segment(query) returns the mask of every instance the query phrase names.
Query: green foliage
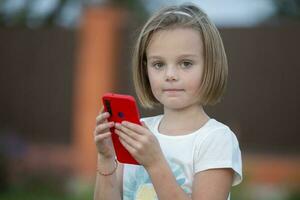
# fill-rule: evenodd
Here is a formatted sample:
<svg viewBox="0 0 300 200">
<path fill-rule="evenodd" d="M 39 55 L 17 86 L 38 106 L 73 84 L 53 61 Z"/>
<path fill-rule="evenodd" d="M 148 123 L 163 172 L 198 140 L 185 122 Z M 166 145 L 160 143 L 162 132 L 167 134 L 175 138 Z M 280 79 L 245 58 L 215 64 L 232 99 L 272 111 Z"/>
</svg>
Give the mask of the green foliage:
<svg viewBox="0 0 300 200">
<path fill-rule="evenodd" d="M 278 14 L 282 16 L 286 16 L 288 17 L 300 19 L 300 1 L 298 0 L 275 0 L 274 2 L 277 7 L 278 11 Z"/>
<path fill-rule="evenodd" d="M 57 177 L 55 178 L 51 177 L 39 176 L 34 177 L 26 178 L 26 180 L 22 180 L 15 184 L 10 186 L 6 191 L 0 193 L 0 200 L 21 200 L 19 199 L 26 200 L 51 200 L 55 199 L 64 200 L 73 200 L 92 199 L 93 195 L 93 188 L 89 187 L 88 189 L 77 192 L 72 193 L 66 189 L 66 181 L 61 180 Z"/>
<path fill-rule="evenodd" d="M 298 190 L 294 190 L 290 192 L 292 193 L 289 194 L 289 196 L 287 200 L 300 200 L 300 191 Z"/>
</svg>

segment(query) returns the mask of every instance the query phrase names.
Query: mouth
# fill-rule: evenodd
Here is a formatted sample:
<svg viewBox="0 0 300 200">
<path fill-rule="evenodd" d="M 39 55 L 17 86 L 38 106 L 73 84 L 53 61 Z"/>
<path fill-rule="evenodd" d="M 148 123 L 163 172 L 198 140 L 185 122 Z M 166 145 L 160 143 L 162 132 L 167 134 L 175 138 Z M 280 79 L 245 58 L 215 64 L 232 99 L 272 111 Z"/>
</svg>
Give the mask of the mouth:
<svg viewBox="0 0 300 200">
<path fill-rule="evenodd" d="M 183 89 L 165 89 L 162 91 L 183 91 Z"/>
<path fill-rule="evenodd" d="M 163 89 L 164 92 L 174 92 L 185 91 L 183 89 Z"/>
</svg>

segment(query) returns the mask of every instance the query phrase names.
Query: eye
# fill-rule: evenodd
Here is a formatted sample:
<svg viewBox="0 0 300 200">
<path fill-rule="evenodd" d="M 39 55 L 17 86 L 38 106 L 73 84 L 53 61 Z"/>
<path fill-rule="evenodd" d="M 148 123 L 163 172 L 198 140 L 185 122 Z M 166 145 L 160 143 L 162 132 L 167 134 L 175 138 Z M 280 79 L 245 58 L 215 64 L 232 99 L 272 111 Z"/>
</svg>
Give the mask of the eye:
<svg viewBox="0 0 300 200">
<path fill-rule="evenodd" d="M 192 67 L 193 64 L 192 61 L 183 61 L 181 64 L 182 68 L 188 68 Z"/>
<path fill-rule="evenodd" d="M 164 65 L 164 63 L 162 62 L 155 62 L 151 65 L 156 69 L 159 69 L 163 67 Z"/>
</svg>

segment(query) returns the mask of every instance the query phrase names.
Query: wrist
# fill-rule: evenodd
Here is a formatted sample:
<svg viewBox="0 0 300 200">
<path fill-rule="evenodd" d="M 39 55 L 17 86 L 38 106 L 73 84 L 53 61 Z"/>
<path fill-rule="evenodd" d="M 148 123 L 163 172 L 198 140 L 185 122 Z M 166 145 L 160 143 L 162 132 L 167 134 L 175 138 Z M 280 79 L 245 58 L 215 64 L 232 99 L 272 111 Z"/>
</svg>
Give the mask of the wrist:
<svg viewBox="0 0 300 200">
<path fill-rule="evenodd" d="M 168 166 L 168 164 L 164 157 L 163 157 L 152 164 L 148 166 L 144 166 L 148 173 L 150 174 L 154 174 L 158 172 L 159 172 L 167 166 Z"/>
<path fill-rule="evenodd" d="M 97 171 L 100 175 L 105 176 L 109 176 L 113 175 L 116 171 L 118 167 L 118 163 L 117 159 L 114 159 L 114 164 L 110 163 L 107 165 L 103 164 L 103 166 L 98 166 Z"/>
<path fill-rule="evenodd" d="M 106 157 L 99 155 L 98 154 L 98 159 L 97 170 L 98 174 L 102 175 L 103 176 L 109 176 L 114 174 L 118 167 L 118 162 L 116 158 L 114 157 Z"/>
</svg>

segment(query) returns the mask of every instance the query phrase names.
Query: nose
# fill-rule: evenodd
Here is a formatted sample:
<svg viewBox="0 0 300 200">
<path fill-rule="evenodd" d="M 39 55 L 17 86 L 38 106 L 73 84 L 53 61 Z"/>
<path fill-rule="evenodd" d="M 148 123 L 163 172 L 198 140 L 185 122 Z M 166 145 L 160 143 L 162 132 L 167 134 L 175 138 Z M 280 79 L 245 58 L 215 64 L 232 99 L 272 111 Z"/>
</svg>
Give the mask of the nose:
<svg viewBox="0 0 300 200">
<path fill-rule="evenodd" d="M 169 66 L 171 67 L 167 67 L 165 73 L 166 81 L 173 81 L 178 80 L 178 73 L 176 67 Z"/>
</svg>

